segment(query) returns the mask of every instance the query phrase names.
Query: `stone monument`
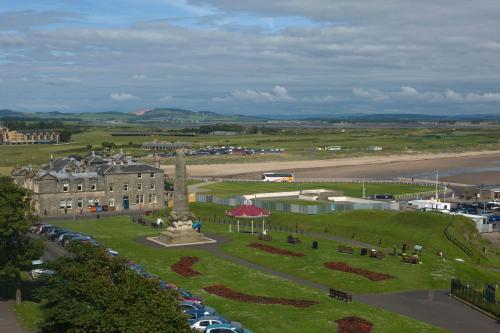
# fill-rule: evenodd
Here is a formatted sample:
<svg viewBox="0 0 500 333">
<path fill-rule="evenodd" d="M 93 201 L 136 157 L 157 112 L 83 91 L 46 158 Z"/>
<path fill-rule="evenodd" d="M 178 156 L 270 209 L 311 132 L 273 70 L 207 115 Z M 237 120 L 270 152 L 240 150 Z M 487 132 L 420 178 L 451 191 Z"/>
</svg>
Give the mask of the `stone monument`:
<svg viewBox="0 0 500 333">
<path fill-rule="evenodd" d="M 168 225 L 167 230 L 159 234 L 158 241 L 169 245 L 192 244 L 206 241 L 202 233 L 200 233 L 192 227 L 192 223 L 195 217 L 193 213 L 189 211 L 188 194 L 187 188 L 186 167 L 185 154 L 183 150 L 177 150 L 175 160 L 175 174 L 174 183 L 173 204 L 173 208 L 168 218 Z"/>
</svg>

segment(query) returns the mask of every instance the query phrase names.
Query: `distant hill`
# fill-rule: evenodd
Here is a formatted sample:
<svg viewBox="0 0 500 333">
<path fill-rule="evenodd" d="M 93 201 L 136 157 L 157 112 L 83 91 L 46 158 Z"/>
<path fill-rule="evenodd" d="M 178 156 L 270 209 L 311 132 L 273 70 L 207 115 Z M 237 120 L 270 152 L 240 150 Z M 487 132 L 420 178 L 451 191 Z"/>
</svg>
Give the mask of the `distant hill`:
<svg viewBox="0 0 500 333">
<path fill-rule="evenodd" d="M 194 123 L 201 122 L 237 122 L 260 121 L 266 120 L 264 118 L 239 115 L 231 115 L 221 114 L 210 111 L 194 111 L 182 109 L 168 108 L 157 108 L 153 109 L 144 109 L 128 113 L 113 111 L 97 112 L 65 113 L 57 111 L 32 113 L 7 110 L 0 110 L 0 119 L 14 119 L 12 118 L 30 120 L 55 119 L 73 121 L 86 121 L 90 122 L 111 121 L 132 122 L 139 123 L 162 122 Z"/>
<path fill-rule="evenodd" d="M 320 116 L 316 117 L 302 118 L 302 120 L 307 120 L 311 121 L 315 120 L 331 122 L 337 122 L 341 121 L 352 122 L 371 122 L 375 123 L 386 122 L 441 122 L 464 121 L 500 121 L 500 114 L 479 114 L 473 115 L 469 114 L 465 115 L 440 115 L 418 114 L 354 114 L 352 115 L 346 114 L 334 115 L 327 117 Z"/>
<path fill-rule="evenodd" d="M 182 109 L 170 108 L 154 108 L 156 109 L 142 110 L 130 113 L 130 114 L 134 116 L 133 120 L 140 122 L 165 121 L 195 122 L 207 122 L 220 121 L 224 122 L 229 121 L 253 121 L 264 120 L 262 118 L 238 115 L 229 115 L 221 114 L 210 111 L 194 111 Z"/>
</svg>

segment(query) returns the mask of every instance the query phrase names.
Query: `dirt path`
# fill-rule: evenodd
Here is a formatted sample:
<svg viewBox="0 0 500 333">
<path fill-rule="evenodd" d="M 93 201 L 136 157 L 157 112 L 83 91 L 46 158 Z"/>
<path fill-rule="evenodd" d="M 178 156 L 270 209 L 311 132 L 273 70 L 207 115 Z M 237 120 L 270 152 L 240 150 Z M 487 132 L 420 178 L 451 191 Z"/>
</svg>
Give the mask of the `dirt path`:
<svg viewBox="0 0 500 333">
<path fill-rule="evenodd" d="M 11 333 L 25 333 L 25 331 L 20 324 L 12 308 L 13 301 L 8 301 L 0 300 L 0 332 Z"/>
</svg>

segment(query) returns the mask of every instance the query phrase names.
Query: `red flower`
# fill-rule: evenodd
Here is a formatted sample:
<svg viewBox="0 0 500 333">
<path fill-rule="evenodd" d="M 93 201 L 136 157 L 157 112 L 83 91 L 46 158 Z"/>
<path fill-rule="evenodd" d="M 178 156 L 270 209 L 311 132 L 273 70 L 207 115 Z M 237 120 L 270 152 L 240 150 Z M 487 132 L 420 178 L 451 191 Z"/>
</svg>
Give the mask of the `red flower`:
<svg viewBox="0 0 500 333">
<path fill-rule="evenodd" d="M 171 266 L 171 269 L 175 272 L 181 275 L 186 277 L 190 277 L 198 275 L 201 275 L 201 273 L 192 269 L 191 266 L 198 262 L 200 260 L 196 257 L 182 257 L 178 262 Z"/>
<path fill-rule="evenodd" d="M 340 262 L 327 262 L 323 265 L 330 269 L 336 270 L 344 272 L 356 274 L 367 278 L 373 281 L 380 281 L 384 280 L 393 279 L 394 277 L 390 275 L 381 273 L 374 272 L 367 270 L 352 267 L 346 263 Z"/>
<path fill-rule="evenodd" d="M 316 301 L 304 300 L 300 300 L 281 298 L 276 298 L 264 296 L 257 296 L 249 295 L 235 291 L 229 288 L 222 285 L 212 285 L 203 289 L 211 294 L 219 296 L 225 298 L 248 303 L 267 304 L 275 304 L 291 306 L 300 307 L 307 307 L 318 304 L 320 303 Z"/>
<path fill-rule="evenodd" d="M 341 319 L 335 321 L 338 325 L 338 333 L 371 333 L 373 325 L 372 323 L 360 317 L 353 316 L 351 317 L 345 317 Z"/>
<path fill-rule="evenodd" d="M 246 246 L 262 250 L 266 252 L 280 255 L 291 256 L 301 257 L 305 255 L 303 253 L 295 252 L 283 249 L 278 248 L 264 244 L 256 243 L 252 243 Z"/>
</svg>

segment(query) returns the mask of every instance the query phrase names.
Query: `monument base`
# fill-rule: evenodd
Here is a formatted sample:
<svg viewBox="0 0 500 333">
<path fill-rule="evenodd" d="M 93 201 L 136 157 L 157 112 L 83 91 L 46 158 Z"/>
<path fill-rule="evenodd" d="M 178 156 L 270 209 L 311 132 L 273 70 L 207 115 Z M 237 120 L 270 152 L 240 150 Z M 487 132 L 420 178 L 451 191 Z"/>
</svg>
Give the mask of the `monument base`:
<svg viewBox="0 0 500 333">
<path fill-rule="evenodd" d="M 195 230 L 191 228 L 189 229 L 180 229 L 173 227 L 169 227 L 167 230 L 160 233 L 158 239 L 161 242 L 167 244 L 189 244 L 201 242 L 206 241 L 202 233 L 199 233 Z"/>
</svg>

